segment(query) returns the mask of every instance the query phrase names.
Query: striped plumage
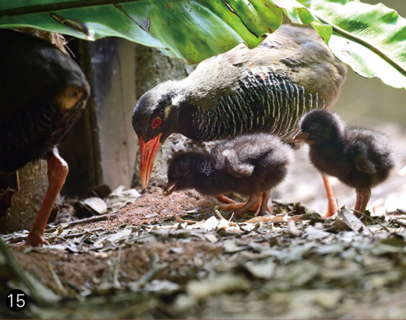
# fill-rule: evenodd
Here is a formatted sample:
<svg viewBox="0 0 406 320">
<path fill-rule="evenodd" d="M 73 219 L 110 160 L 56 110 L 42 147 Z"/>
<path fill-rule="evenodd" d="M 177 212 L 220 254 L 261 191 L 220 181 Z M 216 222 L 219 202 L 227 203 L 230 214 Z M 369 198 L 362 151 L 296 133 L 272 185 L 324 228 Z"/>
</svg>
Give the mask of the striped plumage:
<svg viewBox="0 0 406 320">
<path fill-rule="evenodd" d="M 318 92 L 308 93 L 304 87 L 296 85 L 290 79 L 276 74 L 268 69 L 263 80 L 260 75 L 249 72 L 247 77 L 238 82 L 238 86 L 234 94 L 220 97 L 217 101 L 217 107 L 207 111 L 201 107 L 191 105 L 195 110 L 192 119 L 193 127 L 198 128 L 193 139 L 207 141 L 229 138 L 247 132 L 263 131 L 276 134 L 283 138 L 291 137 L 295 131 L 298 119 L 303 113 L 314 108 L 326 108 L 326 100 L 320 99 Z"/>
<path fill-rule="evenodd" d="M 143 186 L 148 182 L 152 156 L 162 142 L 172 133 L 177 132 L 195 140 L 207 141 L 227 138 L 247 132 L 267 132 L 276 134 L 286 141 L 293 137 L 300 116 L 314 108 L 331 108 L 338 96 L 346 76 L 346 67 L 333 56 L 323 41 L 314 30 L 284 26 L 269 36 L 257 48 L 250 50 L 242 44 L 228 52 L 203 61 L 190 76 L 181 81 L 170 81 L 160 84 L 143 95 L 134 110 L 133 119 L 133 126 L 140 139 L 141 149 L 141 167 L 146 173 L 140 172 Z"/>
</svg>

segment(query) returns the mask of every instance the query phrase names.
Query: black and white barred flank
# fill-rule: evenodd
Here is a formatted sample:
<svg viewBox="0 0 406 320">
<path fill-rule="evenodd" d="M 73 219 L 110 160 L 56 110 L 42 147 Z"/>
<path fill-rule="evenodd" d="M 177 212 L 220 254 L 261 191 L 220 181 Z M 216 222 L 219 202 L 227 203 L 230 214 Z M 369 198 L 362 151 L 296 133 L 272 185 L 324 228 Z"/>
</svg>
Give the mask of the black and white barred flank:
<svg viewBox="0 0 406 320">
<path fill-rule="evenodd" d="M 327 103 L 316 93 L 308 93 L 304 87 L 296 85 L 288 78 L 276 74 L 269 68 L 264 79 L 259 75 L 249 72 L 247 77 L 238 83 L 238 87 L 234 95 L 223 96 L 217 100 L 217 107 L 207 111 L 197 105 L 192 115 L 193 126 L 197 128 L 195 139 L 206 141 L 224 139 L 247 132 L 263 131 L 275 134 L 284 139 L 291 138 L 297 130 L 297 126 L 300 116 L 315 108 L 325 108 Z"/>
</svg>

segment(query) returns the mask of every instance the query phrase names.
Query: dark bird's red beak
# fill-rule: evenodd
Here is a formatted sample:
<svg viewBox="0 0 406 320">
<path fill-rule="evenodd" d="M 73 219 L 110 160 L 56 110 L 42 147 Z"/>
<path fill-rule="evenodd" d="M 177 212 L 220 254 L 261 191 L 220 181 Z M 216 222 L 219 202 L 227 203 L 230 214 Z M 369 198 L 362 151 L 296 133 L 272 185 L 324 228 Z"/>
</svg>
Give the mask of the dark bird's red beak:
<svg viewBox="0 0 406 320">
<path fill-rule="evenodd" d="M 142 188 L 145 188 L 148 184 L 151 174 L 155 157 L 161 144 L 160 141 L 161 134 L 145 143 L 142 137 L 139 138 L 140 146 L 140 177 Z"/>
<path fill-rule="evenodd" d="M 305 132 L 300 131 L 294 136 L 293 141 L 296 142 L 302 141 L 307 139 L 309 135 L 309 133 L 305 133 Z"/>
</svg>

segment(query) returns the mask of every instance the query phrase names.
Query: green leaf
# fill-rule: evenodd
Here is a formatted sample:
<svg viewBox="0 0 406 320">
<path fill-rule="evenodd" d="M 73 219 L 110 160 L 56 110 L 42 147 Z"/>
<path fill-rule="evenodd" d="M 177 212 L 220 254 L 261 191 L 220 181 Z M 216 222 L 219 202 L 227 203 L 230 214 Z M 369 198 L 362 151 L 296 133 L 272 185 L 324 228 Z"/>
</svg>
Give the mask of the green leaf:
<svg viewBox="0 0 406 320">
<path fill-rule="evenodd" d="M 381 4 L 375 6 L 362 3 L 358 0 L 160 0 L 19 0 L 7 1 L 3 0 L 0 4 L 0 28 L 23 27 L 33 27 L 69 35 L 84 39 L 93 40 L 108 36 L 117 36 L 149 46 L 157 47 L 165 54 L 173 58 L 180 58 L 190 64 L 195 64 L 211 56 L 222 53 L 243 42 L 250 48 L 257 46 L 263 39 L 263 34 L 275 31 L 282 24 L 282 11 L 294 23 L 311 24 L 323 38 L 335 55 L 362 76 L 371 78 L 378 77 L 385 83 L 397 88 L 406 87 L 406 21 L 394 11 Z"/>
<path fill-rule="evenodd" d="M 197 63 L 209 57 L 227 51 L 244 41 L 250 49 L 256 46 L 263 40 L 263 34 L 275 31 L 282 24 L 282 10 L 271 1 L 225 0 L 167 0 L 163 1 L 145 0 L 129 0 L 125 1 L 101 0 L 15 0 L 0 2 L 0 28 L 23 27 L 31 27 L 60 33 L 88 40 L 93 40 L 109 36 L 122 37 L 149 46 L 157 47 L 165 54 L 173 58 L 180 58 L 191 64 Z"/>
<path fill-rule="evenodd" d="M 406 20 L 398 15 L 396 11 L 381 4 L 375 5 L 369 5 L 356 0 L 306 0 L 290 1 L 276 0 L 279 6 L 284 9 L 285 14 L 295 23 L 311 23 L 314 28 L 323 38 L 337 58 L 352 67 L 355 72 L 364 77 L 371 78 L 379 77 L 384 83 L 397 88 L 406 88 Z M 304 13 L 299 14 L 299 10 L 308 11 L 308 15 Z"/>
<path fill-rule="evenodd" d="M 381 4 L 375 5 L 364 4 L 357 0 L 311 0 L 310 11 L 324 24 L 332 27 L 331 38 L 327 42 L 331 50 L 339 59 L 352 67 L 354 71 L 362 76 L 370 78 L 379 77 L 384 83 L 397 88 L 406 87 L 406 20 L 398 15 L 396 11 Z M 326 39 L 327 30 L 323 27 L 324 37 L 321 31 L 321 24 L 312 23 L 317 31 Z"/>
</svg>

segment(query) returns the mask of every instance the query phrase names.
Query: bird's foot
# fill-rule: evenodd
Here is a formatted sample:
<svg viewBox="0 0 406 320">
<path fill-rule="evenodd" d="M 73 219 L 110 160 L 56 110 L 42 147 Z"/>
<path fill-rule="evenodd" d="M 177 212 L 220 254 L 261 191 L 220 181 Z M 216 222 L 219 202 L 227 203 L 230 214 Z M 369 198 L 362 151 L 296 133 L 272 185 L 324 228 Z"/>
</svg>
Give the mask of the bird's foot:
<svg viewBox="0 0 406 320">
<path fill-rule="evenodd" d="M 37 247 L 42 246 L 42 245 L 47 243 L 47 241 L 41 236 L 31 236 L 29 235 L 25 241 L 21 243 L 16 244 L 15 247 L 18 248 L 24 249 L 28 247 Z"/>
<path fill-rule="evenodd" d="M 338 209 L 337 204 L 336 206 L 335 202 L 329 202 L 328 205 L 328 207 L 326 211 L 322 217 L 323 219 L 328 218 L 333 216 L 337 213 Z"/>
<path fill-rule="evenodd" d="M 223 211 L 233 211 L 235 212 L 235 216 L 241 215 L 242 213 L 249 212 L 254 212 L 256 216 L 258 216 L 256 215 L 262 216 L 267 214 L 267 212 L 271 213 L 272 212 L 268 205 L 262 204 L 263 200 L 262 195 L 260 197 L 256 196 L 254 197 L 250 197 L 250 198 L 247 203 L 236 202 L 228 204 L 219 205 L 215 207 L 215 209 L 219 209 Z M 265 200 L 267 204 L 268 198 L 265 199 Z M 244 208 L 243 210 L 241 209 Z"/>
<path fill-rule="evenodd" d="M 221 202 L 227 204 L 233 204 L 237 203 L 237 202 L 233 200 L 226 196 L 222 195 L 218 195 L 214 197 L 216 198 L 216 199 Z"/>
<path fill-rule="evenodd" d="M 224 211 L 236 211 L 242 208 L 245 204 L 246 203 L 235 202 L 234 203 L 219 205 L 214 208 L 217 209 Z M 257 213 L 256 212 L 259 210 L 260 204 L 257 203 L 257 204 L 252 207 L 246 211 Z"/>
</svg>

